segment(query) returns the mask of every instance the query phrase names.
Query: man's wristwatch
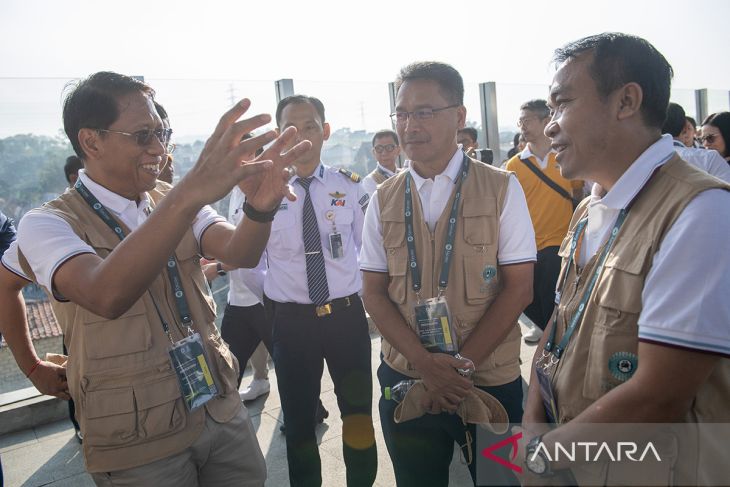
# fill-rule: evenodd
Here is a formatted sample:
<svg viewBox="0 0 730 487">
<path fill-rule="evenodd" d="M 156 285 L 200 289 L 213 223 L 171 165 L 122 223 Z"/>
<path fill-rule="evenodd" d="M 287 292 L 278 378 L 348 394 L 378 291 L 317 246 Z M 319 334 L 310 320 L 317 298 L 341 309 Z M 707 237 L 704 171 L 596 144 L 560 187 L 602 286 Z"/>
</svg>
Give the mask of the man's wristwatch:
<svg viewBox="0 0 730 487">
<path fill-rule="evenodd" d="M 530 472 L 541 477 L 549 477 L 553 475 L 553 472 L 550 466 L 550 459 L 545 455 L 544 448 L 538 450 L 539 445 L 541 445 L 543 435 L 538 435 L 531 439 L 526 448 L 526 454 L 525 465 Z"/>
<path fill-rule="evenodd" d="M 216 267 L 216 271 L 219 276 L 224 276 L 228 273 L 222 268 L 222 264 L 221 262 L 217 262 Z"/>
<path fill-rule="evenodd" d="M 265 211 L 259 211 L 254 208 L 246 201 L 245 201 L 242 209 L 244 213 L 249 219 L 259 223 L 267 223 L 273 221 L 276 214 L 278 212 L 279 206 L 277 206 L 272 210 L 267 212 Z"/>
</svg>

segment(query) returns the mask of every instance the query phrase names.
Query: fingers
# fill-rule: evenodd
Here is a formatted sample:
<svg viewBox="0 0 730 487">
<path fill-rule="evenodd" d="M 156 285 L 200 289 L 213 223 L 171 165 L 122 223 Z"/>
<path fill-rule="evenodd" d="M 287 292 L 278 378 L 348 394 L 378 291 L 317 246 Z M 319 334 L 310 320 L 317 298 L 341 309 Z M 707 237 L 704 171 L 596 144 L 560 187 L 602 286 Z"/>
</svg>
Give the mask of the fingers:
<svg viewBox="0 0 730 487">
<path fill-rule="evenodd" d="M 208 141 L 209 143 L 214 141 L 220 139 L 227 130 L 250 108 L 251 102 L 249 99 L 243 99 L 237 103 L 230 109 L 222 115 L 213 133 Z"/>
<path fill-rule="evenodd" d="M 233 175 L 237 182 L 243 179 L 260 173 L 265 171 L 272 166 L 272 162 L 268 160 L 264 160 L 266 161 L 250 162 L 242 165 L 235 170 Z"/>
</svg>

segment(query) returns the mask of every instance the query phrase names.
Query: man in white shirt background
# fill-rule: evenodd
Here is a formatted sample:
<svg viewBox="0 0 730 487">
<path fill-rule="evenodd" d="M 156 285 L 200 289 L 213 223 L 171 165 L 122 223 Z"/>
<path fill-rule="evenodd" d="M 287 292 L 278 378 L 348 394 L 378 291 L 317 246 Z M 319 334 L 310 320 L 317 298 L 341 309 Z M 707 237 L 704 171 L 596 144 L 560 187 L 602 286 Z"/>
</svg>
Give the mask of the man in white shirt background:
<svg viewBox="0 0 730 487">
<path fill-rule="evenodd" d="M 365 191 L 372 197 L 378 185 L 393 176 L 398 170 L 397 165 L 397 161 L 400 154 L 400 148 L 397 134 L 391 130 L 380 130 L 373 135 L 372 144 L 372 152 L 377 162 L 376 168 L 362 180 L 362 185 Z"/>
</svg>

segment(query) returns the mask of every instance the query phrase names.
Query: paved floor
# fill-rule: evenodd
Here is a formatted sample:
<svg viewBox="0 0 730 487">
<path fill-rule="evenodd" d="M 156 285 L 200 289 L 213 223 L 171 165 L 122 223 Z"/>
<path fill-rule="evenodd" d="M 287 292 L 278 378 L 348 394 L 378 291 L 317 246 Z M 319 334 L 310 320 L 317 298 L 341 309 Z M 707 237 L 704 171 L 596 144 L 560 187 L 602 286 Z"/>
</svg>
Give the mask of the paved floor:
<svg viewBox="0 0 730 487">
<path fill-rule="evenodd" d="M 82 487 L 94 485 L 84 468 L 83 459 L 69 421 L 60 421 L 34 428 L 0 436 L 0 455 L 7 487 L 36 487 L 40 486 L 63 487 Z M 282 417 L 275 373 L 270 372 L 271 393 L 247 404 L 258 439 L 267 463 L 268 475 L 267 486 L 284 487 L 289 485 L 284 437 L 278 430 Z M 332 383 L 325 367 L 321 398 L 331 415 L 317 430 L 322 462 L 323 486 L 345 486 L 345 470 L 341 448 L 341 425 Z M 395 486 L 393 471 L 384 442 L 377 412 L 378 386 L 375 378 L 374 413 L 379 465 L 376 486 Z M 451 466 L 450 486 L 472 486 L 468 472 L 456 453 Z M 523 377 L 527 378 L 528 367 L 535 347 L 522 344 Z M 373 373 L 379 364 L 380 339 L 373 334 Z M 250 379 L 250 369 L 243 381 L 244 387 Z"/>
</svg>

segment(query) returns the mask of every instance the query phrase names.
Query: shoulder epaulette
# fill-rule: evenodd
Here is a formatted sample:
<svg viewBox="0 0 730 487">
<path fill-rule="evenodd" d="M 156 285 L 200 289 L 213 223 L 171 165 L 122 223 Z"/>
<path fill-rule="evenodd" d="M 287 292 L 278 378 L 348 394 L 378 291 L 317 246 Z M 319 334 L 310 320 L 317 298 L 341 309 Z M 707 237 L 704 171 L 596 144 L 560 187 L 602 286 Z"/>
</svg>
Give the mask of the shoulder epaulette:
<svg viewBox="0 0 730 487">
<path fill-rule="evenodd" d="M 343 168 L 339 168 L 338 171 L 340 173 L 352 180 L 352 181 L 356 183 L 360 183 L 362 181 L 362 177 L 358 174 Z"/>
</svg>

